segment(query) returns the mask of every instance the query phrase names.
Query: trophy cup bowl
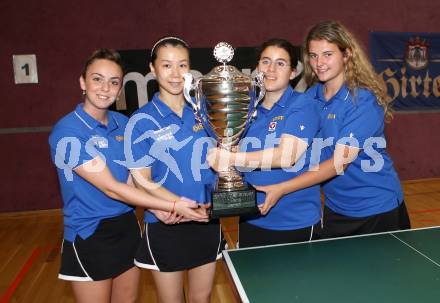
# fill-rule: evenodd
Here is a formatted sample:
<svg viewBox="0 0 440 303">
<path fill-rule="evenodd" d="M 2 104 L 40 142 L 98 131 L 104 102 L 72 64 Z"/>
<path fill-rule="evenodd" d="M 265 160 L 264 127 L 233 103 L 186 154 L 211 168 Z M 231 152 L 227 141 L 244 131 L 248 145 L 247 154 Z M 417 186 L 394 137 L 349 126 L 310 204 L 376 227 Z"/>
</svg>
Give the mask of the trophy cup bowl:
<svg viewBox="0 0 440 303">
<path fill-rule="evenodd" d="M 205 129 L 210 136 L 215 139 L 219 147 L 230 151 L 234 149 L 246 132 L 253 117 L 256 113 L 256 107 L 263 97 L 265 92 L 262 73 L 257 73 L 255 78 L 240 72 L 234 66 L 226 65 L 232 58 L 233 50 L 227 43 L 222 42 L 217 45 L 214 51 L 215 58 L 224 64 L 213 68 L 211 72 L 193 81 L 192 75 L 188 73 L 184 75 L 185 80 L 184 91 L 185 98 L 193 107 L 196 114 L 200 119 Z M 207 199 L 211 202 L 210 214 L 211 218 L 257 213 L 256 190 L 243 181 L 243 176 L 232 166 L 226 170 L 218 172 L 218 178 L 215 184 L 208 186 L 207 191 L 208 195 Z M 191 97 L 190 91 L 194 91 L 195 102 Z M 257 97 L 257 87 L 259 92 Z"/>
</svg>

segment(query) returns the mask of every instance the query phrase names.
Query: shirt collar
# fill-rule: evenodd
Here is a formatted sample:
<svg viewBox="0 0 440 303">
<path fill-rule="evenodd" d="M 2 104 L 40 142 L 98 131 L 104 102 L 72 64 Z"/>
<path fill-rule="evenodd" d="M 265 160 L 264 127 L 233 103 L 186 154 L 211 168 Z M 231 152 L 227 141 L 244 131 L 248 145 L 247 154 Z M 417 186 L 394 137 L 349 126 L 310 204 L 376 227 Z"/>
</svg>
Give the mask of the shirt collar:
<svg viewBox="0 0 440 303">
<path fill-rule="evenodd" d="M 276 106 L 282 107 L 283 108 L 287 106 L 289 101 L 291 97 L 295 92 L 294 91 L 290 85 L 288 85 L 288 86 L 285 90 L 280 98 L 277 102 L 275 102 L 271 109 L 271 110 Z M 261 110 L 266 111 L 268 111 L 262 105 L 263 102 L 261 102 L 258 106 Z"/>
<path fill-rule="evenodd" d="M 163 118 L 164 118 L 170 115 L 176 115 L 159 97 L 159 92 L 156 92 L 153 97 L 152 101 L 151 101 L 153 105 L 161 116 Z M 187 113 L 189 110 L 192 114 L 192 109 L 185 103 L 184 105 L 182 117 L 184 117 Z"/>
<path fill-rule="evenodd" d="M 112 131 L 115 130 L 119 128 L 119 124 L 116 118 L 116 116 L 114 112 L 112 111 L 108 111 L 108 123 L 107 127 L 108 131 Z"/>
<path fill-rule="evenodd" d="M 338 91 L 331 99 L 327 101 L 324 96 L 324 86 L 322 83 L 318 83 L 317 86 L 315 97 L 315 99 L 317 99 L 322 102 L 324 102 L 328 104 L 334 101 L 332 100 L 338 99 L 344 101 L 348 99 L 350 94 L 348 87 L 344 84 L 341 87 Z"/>
<path fill-rule="evenodd" d="M 288 101 L 294 93 L 294 92 L 291 86 L 289 84 L 279 100 L 274 104 L 284 108 L 285 107 L 288 105 Z"/>
<path fill-rule="evenodd" d="M 79 103 L 81 104 L 78 104 L 75 110 L 75 114 L 80 121 L 88 128 L 92 130 L 92 129 L 96 129 L 97 127 L 101 125 L 105 127 L 109 131 L 116 130 L 119 126 L 114 114 L 112 111 L 108 111 L 108 124 L 107 126 L 102 124 L 102 123 L 95 119 L 86 112 L 83 110 L 84 103 Z"/>
</svg>

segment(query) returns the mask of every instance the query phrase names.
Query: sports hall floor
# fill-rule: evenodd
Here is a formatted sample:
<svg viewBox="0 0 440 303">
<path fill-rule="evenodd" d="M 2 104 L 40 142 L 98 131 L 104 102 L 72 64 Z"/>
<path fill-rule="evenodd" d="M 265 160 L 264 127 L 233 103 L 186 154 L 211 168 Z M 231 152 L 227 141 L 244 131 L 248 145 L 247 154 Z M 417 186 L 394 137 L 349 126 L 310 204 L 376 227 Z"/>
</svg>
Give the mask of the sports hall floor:
<svg viewBox="0 0 440 303">
<path fill-rule="evenodd" d="M 69 284 L 56 278 L 60 259 L 60 247 L 62 239 L 62 215 L 60 209 L 27 212 L 7 213 L 0 213 L 0 303 L 15 302 L 74 302 Z M 413 228 L 433 226 L 440 226 L 440 178 L 402 182 L 409 214 Z M 218 261 L 216 276 L 212 299 L 212 303 L 225 302 L 234 302 L 234 298 L 224 271 L 222 261 Z M 149 271 L 143 270 L 140 291 L 139 302 L 156 302 L 156 296 L 153 282 Z M 223 227 L 229 245 L 233 246 L 237 237 L 237 218 L 228 218 L 223 220 Z"/>
</svg>

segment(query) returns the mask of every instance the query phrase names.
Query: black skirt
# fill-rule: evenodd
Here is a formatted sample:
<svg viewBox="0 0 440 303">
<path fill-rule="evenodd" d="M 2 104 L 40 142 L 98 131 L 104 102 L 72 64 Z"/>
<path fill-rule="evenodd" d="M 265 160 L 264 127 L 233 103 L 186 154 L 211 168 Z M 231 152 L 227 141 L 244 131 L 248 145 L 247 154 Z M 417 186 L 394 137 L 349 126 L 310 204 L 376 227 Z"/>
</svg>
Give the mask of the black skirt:
<svg viewBox="0 0 440 303">
<path fill-rule="evenodd" d="M 321 228 L 321 223 L 320 221 L 311 226 L 294 230 L 275 230 L 265 229 L 249 223 L 245 221 L 239 223 L 239 238 L 238 247 L 243 248 L 261 246 L 289 243 L 310 241 L 318 239 L 318 233 Z"/>
<path fill-rule="evenodd" d="M 141 231 L 136 217 L 134 211 L 119 216 L 102 220 L 93 235 L 84 240 L 77 236 L 73 243 L 65 240 L 62 247 L 61 264 L 60 272 L 58 277 L 63 280 L 74 281 L 95 281 L 104 280 L 116 277 L 134 266 L 134 259 L 139 243 L 141 236 Z"/>
<path fill-rule="evenodd" d="M 207 223 L 195 222 L 187 222 L 178 224 L 168 225 L 161 222 L 151 223 L 146 223 L 141 242 L 136 255 L 135 263 L 138 267 L 155 270 L 163 272 L 174 272 L 189 269 L 213 262 L 221 257 L 221 253 L 226 244 L 221 230 L 221 226 L 218 220 L 213 220 Z"/>
<path fill-rule="evenodd" d="M 324 209 L 324 216 L 323 218 L 324 226 L 320 234 L 320 238 L 331 238 L 349 236 L 386 232 L 407 229 L 411 229 L 410 221 L 404 200 L 403 202 L 394 209 L 387 212 L 369 216 L 367 217 L 350 217 L 335 212 L 326 206 Z"/>
</svg>

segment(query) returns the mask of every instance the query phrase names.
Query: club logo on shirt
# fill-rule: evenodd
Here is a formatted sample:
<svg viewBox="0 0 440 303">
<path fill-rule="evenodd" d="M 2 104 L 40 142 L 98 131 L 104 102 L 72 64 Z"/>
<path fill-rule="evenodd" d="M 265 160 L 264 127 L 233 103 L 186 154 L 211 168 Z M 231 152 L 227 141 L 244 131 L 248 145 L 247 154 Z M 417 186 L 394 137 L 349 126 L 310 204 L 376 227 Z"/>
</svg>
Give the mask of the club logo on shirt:
<svg viewBox="0 0 440 303">
<path fill-rule="evenodd" d="M 305 128 L 305 126 L 304 125 L 300 125 L 300 129 L 302 132 Z"/>
<path fill-rule="evenodd" d="M 153 131 L 153 138 L 157 141 L 163 141 L 174 140 L 174 134 L 176 131 L 176 125 L 170 125 L 163 128 Z"/>
<path fill-rule="evenodd" d="M 273 121 L 271 122 L 270 122 L 268 130 L 272 132 L 273 131 L 275 131 L 277 123 L 278 122 Z"/>
<path fill-rule="evenodd" d="M 336 119 L 336 114 L 329 113 L 327 117 L 327 119 Z"/>
<path fill-rule="evenodd" d="M 203 127 L 202 123 L 197 123 L 199 124 L 195 124 L 193 127 L 193 132 L 197 132 L 203 129 Z"/>
<path fill-rule="evenodd" d="M 115 137 L 116 141 L 120 142 L 124 140 L 124 136 L 118 135 L 116 136 Z"/>
<path fill-rule="evenodd" d="M 96 135 L 95 135 L 91 137 L 91 139 L 94 145 L 95 146 L 99 148 L 108 148 L 108 144 L 107 140 L 103 137 Z"/>
<path fill-rule="evenodd" d="M 277 122 L 275 121 L 280 121 L 284 120 L 284 116 L 280 115 L 281 116 L 277 116 L 273 117 L 272 121 L 269 123 L 269 127 L 268 130 L 271 131 L 271 132 L 276 130 Z"/>
</svg>

